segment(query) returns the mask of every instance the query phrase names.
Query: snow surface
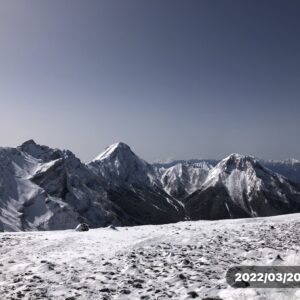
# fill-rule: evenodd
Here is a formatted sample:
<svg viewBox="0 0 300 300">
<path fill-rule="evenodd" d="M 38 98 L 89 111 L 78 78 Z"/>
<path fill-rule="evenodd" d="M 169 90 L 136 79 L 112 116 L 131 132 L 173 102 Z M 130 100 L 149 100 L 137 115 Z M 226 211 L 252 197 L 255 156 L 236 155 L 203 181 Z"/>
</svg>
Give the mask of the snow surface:
<svg viewBox="0 0 300 300">
<path fill-rule="evenodd" d="M 67 299 L 71 300 L 122 299 L 183 299 L 215 297 L 226 300 L 267 299 L 300 299 L 300 291 L 296 289 L 259 289 L 234 289 L 229 287 L 224 279 L 228 267 L 244 264 L 257 265 L 276 264 L 275 258 L 279 253 L 283 260 L 283 264 L 292 265 L 299 265 L 300 214 L 264 218 L 212 221 L 181 222 L 175 224 L 93 229 L 87 232 L 77 232 L 73 230 L 41 232 L 0 233 L 0 299 Z"/>
</svg>

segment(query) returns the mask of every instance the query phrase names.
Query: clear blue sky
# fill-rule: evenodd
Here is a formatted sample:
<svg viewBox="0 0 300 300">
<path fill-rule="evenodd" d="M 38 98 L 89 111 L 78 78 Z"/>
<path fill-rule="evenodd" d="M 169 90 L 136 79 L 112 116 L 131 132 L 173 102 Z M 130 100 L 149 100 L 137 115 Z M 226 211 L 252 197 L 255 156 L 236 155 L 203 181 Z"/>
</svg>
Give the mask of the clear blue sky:
<svg viewBox="0 0 300 300">
<path fill-rule="evenodd" d="M 5 146 L 15 146 L 30 138 L 50 146 L 70 149 L 84 161 L 90 160 L 110 144 L 117 141 L 128 143 L 140 156 L 150 161 L 168 158 L 221 158 L 232 152 L 255 155 L 264 158 L 282 159 L 288 157 L 300 158 L 300 1 L 255 0 L 249 1 L 235 0 L 180 0 L 151 1 L 133 0 L 49 0 L 45 1 L 35 0 L 18 1 L 0 0 L 0 145 Z"/>
</svg>

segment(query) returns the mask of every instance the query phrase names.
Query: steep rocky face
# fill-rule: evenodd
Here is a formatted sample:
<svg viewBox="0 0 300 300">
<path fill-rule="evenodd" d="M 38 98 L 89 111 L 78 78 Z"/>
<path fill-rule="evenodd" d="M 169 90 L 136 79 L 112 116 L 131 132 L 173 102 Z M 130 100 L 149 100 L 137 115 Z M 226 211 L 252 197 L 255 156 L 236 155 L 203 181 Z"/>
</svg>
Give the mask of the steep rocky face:
<svg viewBox="0 0 300 300">
<path fill-rule="evenodd" d="M 300 186 L 269 170 L 260 165 L 258 161 L 251 157 L 234 154 L 221 161 L 217 166 L 210 170 L 206 180 L 198 191 L 186 198 L 186 207 L 189 216 L 193 219 L 213 219 L 268 216 L 296 212 L 300 210 Z"/>
</svg>

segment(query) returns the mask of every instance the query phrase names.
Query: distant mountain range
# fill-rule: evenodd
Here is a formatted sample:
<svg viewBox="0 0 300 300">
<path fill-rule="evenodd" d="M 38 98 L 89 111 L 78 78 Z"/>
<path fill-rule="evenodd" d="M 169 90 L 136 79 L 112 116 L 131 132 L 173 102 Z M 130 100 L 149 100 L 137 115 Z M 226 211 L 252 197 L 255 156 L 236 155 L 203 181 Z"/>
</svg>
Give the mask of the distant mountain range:
<svg viewBox="0 0 300 300">
<path fill-rule="evenodd" d="M 124 143 L 113 144 L 89 163 L 82 163 L 71 151 L 55 149 L 36 144 L 32 139 L 15 148 L 0 148 L 0 230 L 7 231 L 32 230 L 49 230 L 73 228 L 80 222 L 86 222 L 92 227 L 106 226 L 110 224 L 119 225 L 162 224 L 186 220 L 235 218 L 273 215 L 300 212 L 300 161 L 292 159 L 284 161 L 267 161 L 237 154 L 233 154 L 222 160 L 200 160 L 176 161 L 165 164 L 150 164 L 140 158 Z"/>
</svg>

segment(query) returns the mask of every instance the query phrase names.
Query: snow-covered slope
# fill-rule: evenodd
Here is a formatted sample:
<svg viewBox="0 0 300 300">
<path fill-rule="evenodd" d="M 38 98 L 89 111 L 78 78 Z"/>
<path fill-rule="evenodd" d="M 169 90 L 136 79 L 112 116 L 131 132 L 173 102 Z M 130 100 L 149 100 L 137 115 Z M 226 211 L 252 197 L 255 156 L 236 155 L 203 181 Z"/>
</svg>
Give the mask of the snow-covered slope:
<svg viewBox="0 0 300 300">
<path fill-rule="evenodd" d="M 0 299 L 96 300 L 105 299 L 131 300 L 150 299 L 167 299 L 186 300 L 190 299 L 249 300 L 297 300 L 300 296 L 300 289 L 253 289 L 233 289 L 226 283 L 225 276 L 230 267 L 241 265 L 262 265 L 266 266 L 283 265 L 299 265 L 300 214 L 293 215 L 250 219 L 211 221 L 183 222 L 175 224 L 109 228 L 93 229 L 87 232 L 77 232 L 73 230 L 45 232 L 0 233 Z"/>
<path fill-rule="evenodd" d="M 186 207 L 189 214 L 192 219 L 215 219 L 245 217 L 266 216 L 295 212 L 300 211 L 300 185 L 292 182 L 284 177 L 265 168 L 256 160 L 252 157 L 233 154 L 223 160 L 210 171 L 206 179 L 200 189 L 186 199 Z"/>
</svg>

